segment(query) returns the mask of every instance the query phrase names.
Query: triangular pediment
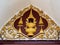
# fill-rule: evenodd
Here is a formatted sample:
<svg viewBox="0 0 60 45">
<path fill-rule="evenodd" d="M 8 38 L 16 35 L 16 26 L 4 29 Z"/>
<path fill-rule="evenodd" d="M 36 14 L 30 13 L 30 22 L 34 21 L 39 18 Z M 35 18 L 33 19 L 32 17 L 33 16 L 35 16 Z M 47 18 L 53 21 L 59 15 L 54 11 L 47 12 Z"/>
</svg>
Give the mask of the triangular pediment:
<svg viewBox="0 0 60 45">
<path fill-rule="evenodd" d="M 0 32 L 1 36 L 2 39 L 5 40 L 18 40 L 16 39 L 21 40 L 46 40 L 44 39 L 49 40 L 58 40 L 59 36 L 58 34 L 59 34 L 60 27 L 58 26 L 57 25 L 54 21 L 54 20 L 51 19 L 48 15 L 43 12 L 45 11 L 42 11 L 42 10 L 35 7 L 31 5 L 29 7 L 25 8 L 22 10 L 17 14 L 13 17 L 12 16 L 11 20 L 8 21 L 2 28 Z"/>
</svg>

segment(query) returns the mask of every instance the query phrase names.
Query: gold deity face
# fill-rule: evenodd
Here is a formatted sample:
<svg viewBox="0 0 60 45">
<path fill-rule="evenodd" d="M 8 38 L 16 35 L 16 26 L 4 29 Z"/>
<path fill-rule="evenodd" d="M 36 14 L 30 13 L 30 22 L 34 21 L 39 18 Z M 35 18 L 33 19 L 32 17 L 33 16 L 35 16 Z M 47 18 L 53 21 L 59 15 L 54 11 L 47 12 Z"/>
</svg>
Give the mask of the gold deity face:
<svg viewBox="0 0 60 45">
<path fill-rule="evenodd" d="M 14 27 L 18 30 L 20 29 L 23 34 L 24 34 L 28 37 L 33 37 L 37 35 L 39 33 L 43 34 L 45 29 L 48 27 L 48 23 L 47 20 L 45 20 L 42 16 L 41 18 L 40 14 L 31 7 L 30 8 L 30 9 L 25 12 L 22 17 L 18 18 L 14 23 Z"/>
</svg>

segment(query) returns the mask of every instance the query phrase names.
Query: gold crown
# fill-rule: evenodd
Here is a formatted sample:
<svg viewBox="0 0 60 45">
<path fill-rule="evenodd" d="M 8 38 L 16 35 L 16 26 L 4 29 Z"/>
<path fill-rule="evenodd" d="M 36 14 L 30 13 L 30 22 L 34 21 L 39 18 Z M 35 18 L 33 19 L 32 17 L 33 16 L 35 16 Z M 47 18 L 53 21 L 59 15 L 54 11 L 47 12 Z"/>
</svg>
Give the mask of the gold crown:
<svg viewBox="0 0 60 45">
<path fill-rule="evenodd" d="M 34 20 L 33 21 L 34 23 L 36 19 L 33 15 L 32 10 L 32 5 L 30 8 L 31 10 L 29 16 L 26 20 L 28 21 L 30 18 Z"/>
</svg>

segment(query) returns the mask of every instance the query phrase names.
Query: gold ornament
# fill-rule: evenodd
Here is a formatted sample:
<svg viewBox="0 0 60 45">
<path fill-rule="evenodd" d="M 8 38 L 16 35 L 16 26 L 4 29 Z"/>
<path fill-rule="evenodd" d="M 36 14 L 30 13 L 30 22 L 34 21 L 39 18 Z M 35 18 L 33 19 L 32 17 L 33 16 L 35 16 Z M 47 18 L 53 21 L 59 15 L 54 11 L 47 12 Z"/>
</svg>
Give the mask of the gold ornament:
<svg viewBox="0 0 60 45">
<path fill-rule="evenodd" d="M 36 20 L 32 13 L 32 6 L 31 9 L 29 16 L 26 20 L 27 20 L 26 23 L 26 28 L 25 28 L 27 33 L 29 33 L 26 35 L 30 36 L 33 36 L 36 31 L 36 21 L 34 20 Z"/>
<path fill-rule="evenodd" d="M 21 26 L 23 24 L 22 17 L 19 21 L 18 26 Z"/>
<path fill-rule="evenodd" d="M 23 33 L 21 31 L 21 28 L 19 28 L 19 33 Z"/>
<path fill-rule="evenodd" d="M 43 21 L 41 17 L 40 16 L 39 24 L 42 25 L 43 25 Z"/>
<path fill-rule="evenodd" d="M 2 39 L 6 40 L 9 39 L 9 40 L 12 39 L 13 40 L 15 39 L 16 40 L 15 35 L 12 35 L 9 33 L 11 31 L 13 32 L 13 30 L 18 30 L 18 32 L 17 33 L 19 33 L 17 40 L 19 38 L 19 40 L 22 39 L 26 40 L 27 38 L 29 39 L 28 36 L 33 36 L 33 39 L 32 40 L 37 40 L 37 38 L 40 38 L 38 40 L 40 40 L 40 39 L 50 39 L 50 38 L 56 40 L 56 38 L 58 38 L 58 35 L 57 34 L 58 34 L 58 31 L 60 31 L 60 27 L 59 26 L 57 26 L 57 24 L 46 14 L 42 10 L 39 10 L 39 9 L 31 5 L 31 6 L 28 7 L 18 13 L 18 14 L 16 15 L 2 27 L 2 29 L 0 30 L 0 34 L 1 34 Z M 35 17 L 33 16 L 33 13 L 32 13 L 33 12 L 32 9 L 35 10 L 38 14 L 41 14 L 39 15 L 40 16 L 40 19 L 39 22 L 37 22 L 37 23 L 39 23 L 40 28 L 41 26 L 40 33 L 36 35 L 34 35 L 34 34 L 37 30 L 36 30 L 37 27 L 36 27 L 36 20 Z M 27 35 L 25 35 L 22 33 L 21 27 L 23 25 L 23 21 L 21 16 L 23 16 L 25 12 L 29 11 L 30 10 L 30 13 L 29 15 L 28 18 L 26 18 L 26 27 L 24 27 L 27 34 Z M 42 26 L 44 26 L 43 18 L 45 18 L 47 20 L 48 23 L 48 28 L 44 30 L 43 29 Z M 19 22 L 18 22 L 18 25 L 20 27 L 19 30 L 14 27 L 14 24 L 16 19 L 20 18 Z M 52 34 L 50 34 L 50 30 L 52 26 L 54 26 L 53 30 L 52 31 L 54 32 Z M 13 29 L 11 29 L 10 27 L 9 28 L 6 28 L 6 27 L 11 26 Z M 51 36 L 50 35 L 52 35 L 53 36 L 53 38 L 51 38 Z M 13 26 L 10 25 L 13 25 Z M 48 34 L 47 34 L 48 31 Z M 57 30 L 59 30 L 57 31 Z M 36 38 L 36 37 L 38 37 Z M 13 21 L 14 20 L 14 21 Z M 12 23 L 13 23 L 13 24 Z M 17 34 L 16 34 L 17 35 Z M 25 39 L 24 38 L 25 38 Z"/>
<path fill-rule="evenodd" d="M 44 34 L 44 32 L 41 26 L 40 33 L 40 34 Z"/>
</svg>

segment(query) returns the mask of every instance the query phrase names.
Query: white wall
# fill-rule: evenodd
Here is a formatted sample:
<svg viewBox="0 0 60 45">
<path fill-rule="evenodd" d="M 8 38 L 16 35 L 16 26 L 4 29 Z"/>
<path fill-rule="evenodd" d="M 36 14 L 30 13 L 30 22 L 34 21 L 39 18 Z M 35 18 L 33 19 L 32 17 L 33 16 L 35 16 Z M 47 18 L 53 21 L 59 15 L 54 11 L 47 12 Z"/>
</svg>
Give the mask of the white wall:
<svg viewBox="0 0 60 45">
<path fill-rule="evenodd" d="M 50 17 L 55 20 L 58 25 L 60 26 L 60 15 L 59 17 L 60 13 L 59 14 L 60 10 L 60 6 L 59 3 L 60 5 L 60 0 L 0 0 L 0 27 L 12 16 L 17 12 L 23 8 L 29 5 L 30 4 L 34 4 L 32 5 L 39 7 L 37 8 L 41 8 L 43 11 L 47 12 Z"/>
<path fill-rule="evenodd" d="M 9 20 L 11 16 L 12 16 L 21 9 L 30 4 L 31 3 L 27 0 L 28 1 L 24 0 L 0 0 L 0 28 L 3 24 L 4 26 L 5 21 L 6 23 L 8 19 Z"/>
</svg>

